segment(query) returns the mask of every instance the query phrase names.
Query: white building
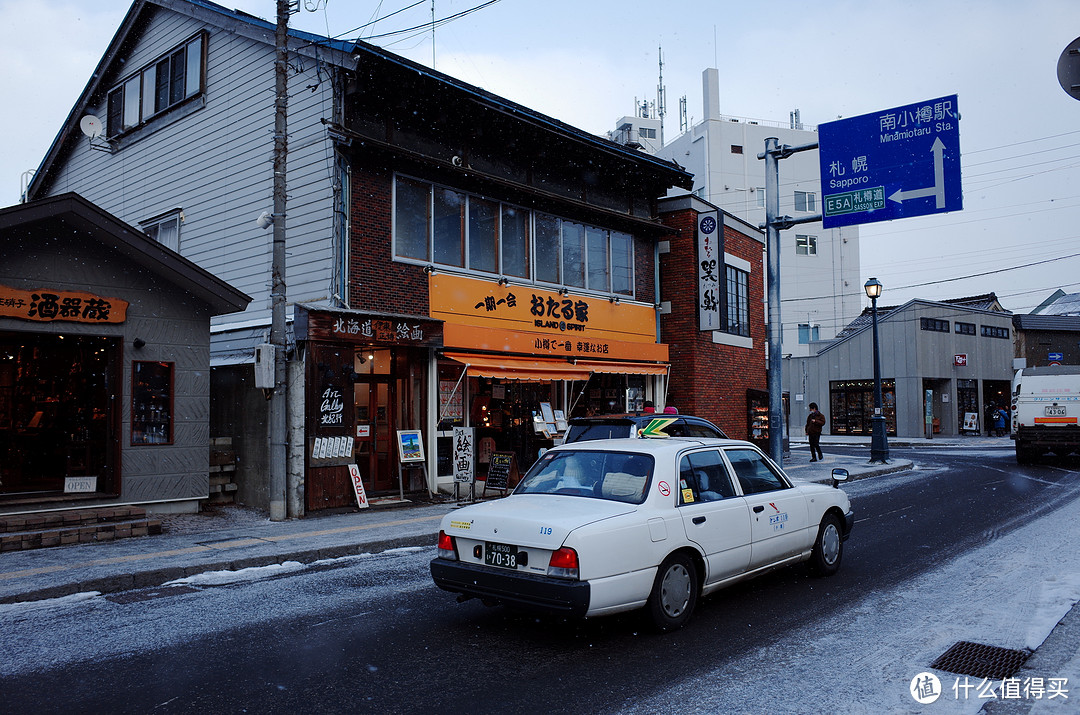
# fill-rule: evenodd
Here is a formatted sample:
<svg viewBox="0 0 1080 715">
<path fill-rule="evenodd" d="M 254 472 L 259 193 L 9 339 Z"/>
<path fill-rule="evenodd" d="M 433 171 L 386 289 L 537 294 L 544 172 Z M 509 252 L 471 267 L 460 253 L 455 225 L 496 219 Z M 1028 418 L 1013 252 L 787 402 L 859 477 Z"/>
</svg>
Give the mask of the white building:
<svg viewBox="0 0 1080 715">
<path fill-rule="evenodd" d="M 794 111 L 789 125 L 721 115 L 718 70 L 709 68 L 703 72 L 704 119 L 654 152 L 658 157 L 672 159 L 695 176 L 695 194 L 755 226 L 765 223 L 764 162 L 756 157 L 765 148 L 765 138 L 776 137 L 781 144 L 802 145 L 818 141 L 816 128 L 803 126 Z M 820 223 L 806 223 L 781 232 L 781 255 L 780 260 L 782 340 L 782 354 L 798 357 L 814 354 L 810 342 L 830 340 L 861 311 L 865 296 L 860 275 L 858 227 L 847 227 L 825 230 Z M 818 151 L 803 151 L 779 162 L 780 213 L 795 218 L 821 212 L 821 190 Z M 660 121 L 637 117 L 624 117 L 619 123 L 620 130 L 608 135 L 614 140 L 640 133 L 640 128 L 651 127 Z M 650 151 L 650 143 L 638 140 L 642 150 Z"/>
</svg>

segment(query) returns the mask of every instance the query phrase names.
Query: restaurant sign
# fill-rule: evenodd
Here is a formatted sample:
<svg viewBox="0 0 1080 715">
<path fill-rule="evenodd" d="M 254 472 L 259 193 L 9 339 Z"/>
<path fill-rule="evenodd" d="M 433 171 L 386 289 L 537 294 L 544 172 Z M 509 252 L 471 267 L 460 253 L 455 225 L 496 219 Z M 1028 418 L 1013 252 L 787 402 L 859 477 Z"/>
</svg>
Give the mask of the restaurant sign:
<svg viewBox="0 0 1080 715">
<path fill-rule="evenodd" d="M 123 323 L 126 319 L 127 301 L 116 298 L 106 298 L 84 292 L 48 289 L 23 290 L 0 285 L 0 316 L 38 322 L 48 322 L 61 321 L 96 324 L 109 323 Z"/>
<path fill-rule="evenodd" d="M 332 340 L 367 345 L 429 347 L 442 347 L 442 322 L 425 317 L 385 314 L 363 313 L 358 311 L 316 310 L 298 306 L 296 310 L 295 325 L 297 339 Z"/>
</svg>

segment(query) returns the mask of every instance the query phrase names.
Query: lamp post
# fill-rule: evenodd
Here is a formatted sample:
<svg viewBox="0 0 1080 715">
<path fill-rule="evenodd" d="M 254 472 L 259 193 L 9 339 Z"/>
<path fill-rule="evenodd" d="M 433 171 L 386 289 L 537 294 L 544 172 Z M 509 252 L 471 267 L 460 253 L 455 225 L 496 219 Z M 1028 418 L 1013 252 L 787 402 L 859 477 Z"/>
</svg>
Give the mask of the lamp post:
<svg viewBox="0 0 1080 715">
<path fill-rule="evenodd" d="M 878 338 L 877 299 L 881 294 L 883 285 L 875 278 L 871 278 L 864 284 L 864 289 L 872 304 L 873 365 L 874 377 L 874 414 L 872 418 L 872 428 L 870 454 L 870 463 L 887 463 L 889 454 L 887 441 L 885 419 L 883 412 L 883 404 L 881 383 L 879 342 Z"/>
</svg>

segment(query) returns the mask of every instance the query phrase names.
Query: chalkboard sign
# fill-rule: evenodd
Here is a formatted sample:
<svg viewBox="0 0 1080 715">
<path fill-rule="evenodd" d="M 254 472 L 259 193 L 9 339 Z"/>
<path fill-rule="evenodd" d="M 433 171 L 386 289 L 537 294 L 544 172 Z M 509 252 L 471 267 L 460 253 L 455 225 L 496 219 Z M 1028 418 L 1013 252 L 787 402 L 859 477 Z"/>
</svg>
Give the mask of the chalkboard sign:
<svg viewBox="0 0 1080 715">
<path fill-rule="evenodd" d="M 492 453 L 485 485 L 485 490 L 489 488 L 504 490 L 508 489 L 508 483 L 513 464 L 514 456 L 514 452 L 496 452 Z"/>
</svg>

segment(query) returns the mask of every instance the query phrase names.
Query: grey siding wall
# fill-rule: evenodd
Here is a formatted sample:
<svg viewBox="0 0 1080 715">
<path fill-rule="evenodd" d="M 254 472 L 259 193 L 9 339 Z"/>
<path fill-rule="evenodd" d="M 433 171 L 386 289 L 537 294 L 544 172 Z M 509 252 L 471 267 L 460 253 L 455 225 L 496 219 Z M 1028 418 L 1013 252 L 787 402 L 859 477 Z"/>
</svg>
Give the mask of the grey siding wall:
<svg viewBox="0 0 1080 715">
<path fill-rule="evenodd" d="M 56 236 L 47 239 L 6 237 L 0 248 L 0 283 L 25 290 L 47 287 L 65 290 L 89 291 L 101 296 L 119 298 L 130 302 L 125 323 L 92 325 L 62 322 L 40 324 L 0 318 L 0 330 L 12 330 L 117 337 L 123 339 L 123 374 L 117 392 L 121 413 L 121 501 L 132 502 L 206 498 L 208 494 L 209 437 L 209 334 L 210 310 L 205 304 L 86 236 Z M 170 444 L 131 446 L 132 362 L 146 360 L 173 363 L 174 391 L 174 443 Z M 147 343 L 137 350 L 132 343 L 138 337 Z"/>
<path fill-rule="evenodd" d="M 177 208 L 183 209 L 185 219 L 180 232 L 180 253 L 254 298 L 245 313 L 214 318 L 215 324 L 257 319 L 269 321 L 272 230 L 256 227 L 256 216 L 273 208 L 272 175 L 274 101 L 273 47 L 162 9 L 157 13 L 124 60 L 126 74 L 108 78 L 108 87 L 157 59 L 203 29 L 208 29 L 206 91 L 200 106 L 170 114 L 121 139 L 120 148 L 110 154 L 80 142 L 61 167 L 49 193 L 76 192 L 132 225 Z M 300 71 L 290 75 L 286 284 L 289 302 L 319 302 L 329 297 L 334 256 L 332 196 L 333 148 L 319 119 L 332 117 L 333 91 L 327 66 L 302 57 L 292 64 Z M 104 121 L 107 105 L 103 91 L 91 110 Z"/>
<path fill-rule="evenodd" d="M 984 380 L 1012 380 L 1013 340 L 982 336 L 983 325 L 1011 329 L 1011 314 L 966 310 L 942 304 L 917 301 L 907 308 L 895 311 L 879 319 L 879 342 L 882 380 L 896 379 L 897 434 L 901 437 L 915 437 L 924 435 L 923 379 L 947 381 L 950 399 L 942 413 L 942 433 L 956 434 L 958 427 L 955 413 L 956 380 L 977 380 L 980 393 L 980 406 L 985 407 L 982 389 Z M 827 416 L 831 382 L 841 380 L 873 380 L 872 331 L 868 329 L 813 356 L 784 361 L 783 387 L 793 395 L 804 394 L 803 402 L 793 402 L 790 425 L 792 437 L 802 438 L 808 402 L 815 401 Z M 921 320 L 925 317 L 949 321 L 949 333 L 921 330 Z M 959 321 L 976 325 L 976 336 L 956 334 L 955 323 Z M 967 354 L 967 366 L 954 366 L 953 359 L 955 354 Z"/>
</svg>

